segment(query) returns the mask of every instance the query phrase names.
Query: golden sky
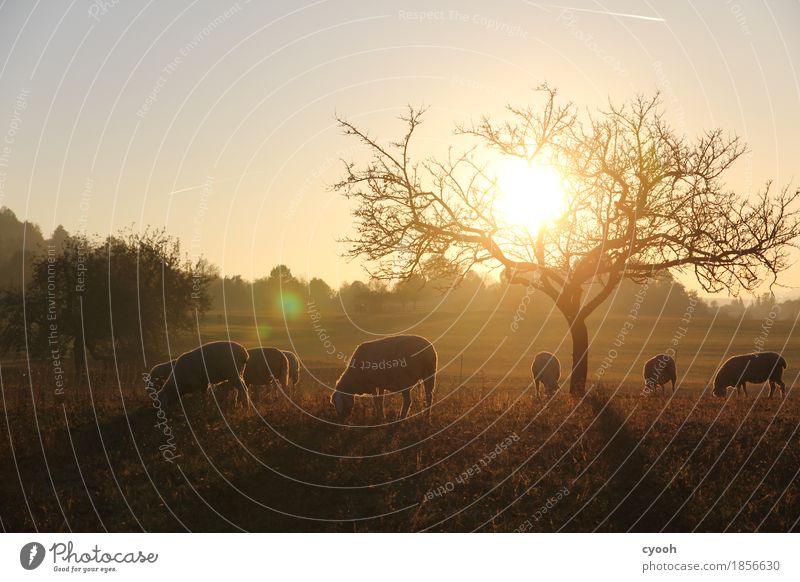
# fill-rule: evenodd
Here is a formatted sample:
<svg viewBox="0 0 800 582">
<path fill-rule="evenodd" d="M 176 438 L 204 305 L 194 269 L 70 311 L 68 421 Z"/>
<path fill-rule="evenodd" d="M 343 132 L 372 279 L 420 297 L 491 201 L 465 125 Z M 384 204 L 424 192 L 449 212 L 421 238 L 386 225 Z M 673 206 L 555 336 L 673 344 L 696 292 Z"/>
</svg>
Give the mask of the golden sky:
<svg viewBox="0 0 800 582">
<path fill-rule="evenodd" d="M 730 187 L 748 193 L 772 177 L 780 184 L 799 179 L 800 153 L 800 2 L 589 2 L 574 0 L 565 5 L 515 1 L 377 2 L 349 1 L 283 2 L 79 2 L 68 5 L 5 1 L 0 11 L 0 203 L 49 230 L 62 223 L 68 230 L 102 234 L 132 224 L 166 226 L 192 255 L 203 254 L 228 274 L 261 277 L 276 263 L 287 263 L 298 275 L 321 276 L 333 284 L 363 276 L 360 265 L 341 260 L 336 240 L 352 229 L 347 201 L 327 189 L 341 174 L 340 157 L 358 157 L 361 152 L 336 127 L 334 114 L 344 115 L 384 139 L 396 138 L 403 127 L 393 119 L 410 103 L 430 106 L 417 155 L 441 151 L 450 140 L 453 125 L 484 113 L 499 114 L 506 102 L 525 104 L 533 87 L 546 80 L 578 104 L 592 107 L 641 92 L 663 91 L 664 108 L 677 129 L 690 135 L 717 125 L 743 136 L 751 151 L 730 174 Z M 800 286 L 800 269 L 793 269 L 783 282 Z"/>
</svg>

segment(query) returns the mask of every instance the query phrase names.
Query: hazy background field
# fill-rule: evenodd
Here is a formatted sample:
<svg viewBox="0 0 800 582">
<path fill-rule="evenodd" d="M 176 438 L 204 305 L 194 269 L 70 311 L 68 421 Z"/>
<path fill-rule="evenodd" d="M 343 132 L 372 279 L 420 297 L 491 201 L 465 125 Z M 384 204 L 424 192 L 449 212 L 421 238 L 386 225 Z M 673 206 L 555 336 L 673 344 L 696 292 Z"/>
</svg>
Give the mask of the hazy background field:
<svg viewBox="0 0 800 582">
<path fill-rule="evenodd" d="M 90 372 L 90 387 L 69 386 L 61 397 L 53 394 L 51 366 L 35 363 L 31 382 L 14 361 L 3 366 L 4 425 L 2 431 L 2 523 L 5 530 L 96 530 L 415 531 L 419 530 L 648 531 L 784 531 L 798 528 L 798 404 L 793 388 L 784 402 L 751 386 L 749 398 L 715 399 L 704 386 L 725 353 L 749 351 L 764 325 L 757 321 L 694 319 L 678 348 L 679 387 L 675 396 L 641 398 L 641 361 L 666 347 L 681 323 L 677 317 L 639 319 L 600 384 L 581 400 L 570 398 L 564 389 L 550 401 L 533 399 L 528 389 L 529 364 L 535 351 L 554 348 L 567 366 L 570 360 L 562 322 L 532 315 L 513 333 L 506 313 L 388 313 L 357 316 L 322 316 L 315 324 L 308 317 L 259 319 L 263 343 L 295 350 L 304 362 L 301 387 L 292 398 L 277 393 L 258 403 L 256 416 L 233 409 L 224 389 L 218 390 L 219 407 L 188 401 L 186 415 L 169 415 L 177 459 L 167 463 L 158 449 L 167 443 L 141 381 L 141 368 L 100 366 Z M 413 332 L 432 338 L 441 357 L 441 370 L 430 426 L 416 415 L 404 423 L 375 426 L 369 402 L 360 401 L 348 426 L 339 426 L 326 399 L 343 365 L 319 339 L 320 328 L 343 354 L 374 333 Z M 246 345 L 258 344 L 252 314 L 211 312 L 198 328 L 203 341 L 229 337 Z M 797 379 L 798 344 L 792 321 L 776 321 L 764 347 L 782 350 L 790 364 L 784 380 L 792 387 Z M 590 380 L 610 348 L 625 318 L 612 317 L 594 322 Z M 513 441 L 485 464 L 480 463 L 507 438 Z M 386 399 L 389 419 L 399 408 L 399 398 Z"/>
</svg>

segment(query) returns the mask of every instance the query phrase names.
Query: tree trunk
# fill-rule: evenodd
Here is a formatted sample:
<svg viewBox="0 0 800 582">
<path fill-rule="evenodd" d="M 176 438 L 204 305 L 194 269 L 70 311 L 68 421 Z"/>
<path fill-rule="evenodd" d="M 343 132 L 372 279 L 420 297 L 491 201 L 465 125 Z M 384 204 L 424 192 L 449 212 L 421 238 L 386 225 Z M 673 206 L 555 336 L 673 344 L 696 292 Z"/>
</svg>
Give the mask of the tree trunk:
<svg viewBox="0 0 800 582">
<path fill-rule="evenodd" d="M 588 339 L 588 330 L 584 319 L 571 319 L 569 321 L 572 340 L 572 370 L 570 378 L 570 394 L 573 396 L 584 396 L 586 384 L 588 373 L 588 352 L 589 348 Z"/>
</svg>

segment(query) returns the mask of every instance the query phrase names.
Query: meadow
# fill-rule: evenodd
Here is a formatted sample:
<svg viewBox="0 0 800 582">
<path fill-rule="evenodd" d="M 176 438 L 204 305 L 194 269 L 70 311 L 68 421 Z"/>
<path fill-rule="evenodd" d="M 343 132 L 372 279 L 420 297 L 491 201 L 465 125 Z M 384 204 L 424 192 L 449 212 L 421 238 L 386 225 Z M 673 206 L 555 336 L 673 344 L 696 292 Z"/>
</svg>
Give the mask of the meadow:
<svg viewBox="0 0 800 582">
<path fill-rule="evenodd" d="M 255 318 L 247 313 L 210 313 L 200 325 L 194 342 L 230 338 L 246 345 L 266 344 L 294 350 L 304 362 L 300 386 L 292 396 L 276 391 L 257 401 L 255 414 L 233 408 L 223 388 L 204 405 L 187 399 L 185 412 L 161 418 L 144 388 L 141 368 L 124 363 L 93 367 L 87 387 L 68 384 L 62 394 L 55 394 L 51 362 L 33 363 L 30 377 L 20 362 L 4 362 L 2 370 L 3 420 L 0 441 L 1 484 L 0 515 L 4 531 L 574 531 L 797 531 L 800 518 L 798 433 L 800 406 L 794 388 L 800 368 L 800 347 L 793 321 L 736 320 L 718 317 L 599 315 L 591 323 L 590 388 L 584 398 L 570 397 L 566 385 L 553 398 L 533 397 L 528 385 L 533 354 L 544 349 L 555 351 L 568 369 L 570 344 L 559 316 L 530 311 L 512 327 L 512 314 L 466 311 L 458 313 L 301 314 L 294 319 Z M 339 424 L 328 401 L 329 391 L 354 346 L 374 334 L 413 332 L 430 337 L 439 352 L 440 371 L 430 423 L 413 414 L 421 409 L 421 393 L 416 393 L 410 419 L 375 426 L 370 403 L 361 398 L 346 426 Z M 766 388 L 751 385 L 748 397 L 713 398 L 708 382 L 724 356 L 754 350 L 754 345 L 782 352 L 790 364 L 785 375 L 788 397 L 768 399 Z M 677 349 L 678 388 L 675 394 L 642 395 L 641 366 L 647 358 L 672 346 Z M 399 409 L 399 397 L 387 397 L 388 419 Z"/>
</svg>

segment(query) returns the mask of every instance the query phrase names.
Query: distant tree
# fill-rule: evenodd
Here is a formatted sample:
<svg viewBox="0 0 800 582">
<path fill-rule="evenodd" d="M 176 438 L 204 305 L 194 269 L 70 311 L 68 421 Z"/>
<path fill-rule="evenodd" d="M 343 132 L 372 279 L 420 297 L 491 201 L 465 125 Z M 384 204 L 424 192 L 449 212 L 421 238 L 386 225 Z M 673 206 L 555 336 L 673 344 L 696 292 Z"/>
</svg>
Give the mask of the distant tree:
<svg viewBox="0 0 800 582">
<path fill-rule="evenodd" d="M 308 284 L 308 300 L 313 302 L 315 305 L 317 310 L 324 311 L 332 310 L 335 293 L 332 288 L 323 280 L 319 278 L 312 278 Z"/>
<path fill-rule="evenodd" d="M 741 297 L 736 297 L 729 303 L 720 308 L 720 312 L 724 315 L 738 319 L 744 316 L 747 309 L 747 307 Z"/>
<path fill-rule="evenodd" d="M 666 272 L 652 277 L 648 282 L 648 287 L 642 303 L 637 312 L 641 315 L 659 316 L 684 315 L 691 302 L 693 318 L 708 314 L 708 305 L 699 298 L 696 292 L 688 290 L 682 283 L 676 280 L 670 273 Z M 641 287 L 633 281 L 627 279 L 622 281 L 612 297 L 611 312 L 623 315 L 629 311 Z"/>
<path fill-rule="evenodd" d="M 59 253 L 65 245 L 70 236 L 68 232 L 62 225 L 58 225 L 54 230 L 50 238 L 46 242 L 47 245 L 55 247 Z"/>
<path fill-rule="evenodd" d="M 20 221 L 10 209 L 3 206 L 0 210 L 0 288 L 18 288 L 30 281 L 32 272 L 33 261 L 44 252 L 45 242 L 39 226 L 27 221 Z"/>
<path fill-rule="evenodd" d="M 393 296 L 399 303 L 402 309 L 405 311 L 410 303 L 412 310 L 416 310 L 419 303 L 423 296 L 427 283 L 427 281 L 424 276 L 415 273 L 395 283 L 392 292 Z"/>
<path fill-rule="evenodd" d="M 66 238 L 60 252 L 50 251 L 35 262 L 31 281 L 24 290 L 7 291 L 0 299 L 0 316 L 4 324 L 0 337 L 0 349 L 7 352 L 27 350 L 31 356 L 45 356 L 57 350 L 62 356 L 72 352 L 77 375 L 84 372 L 86 352 L 98 360 L 130 360 L 142 356 L 156 357 L 166 353 L 167 339 L 195 327 L 197 319 L 210 306 L 206 287 L 213 273 L 204 261 L 193 263 L 181 256 L 179 243 L 161 231 L 147 231 L 141 234 L 128 232 L 98 242 L 82 235 Z"/>
<path fill-rule="evenodd" d="M 399 140 L 383 144 L 345 119 L 338 119 L 345 134 L 356 138 L 372 153 L 366 163 L 346 162 L 344 178 L 333 187 L 357 203 L 354 212 L 356 232 L 349 242 L 348 256 L 365 258 L 372 276 L 385 279 L 406 278 L 417 272 L 426 259 L 437 256 L 448 272 L 465 273 L 478 264 L 501 267 L 507 281 L 526 285 L 549 296 L 566 320 L 572 337 L 571 394 L 583 394 L 588 372 L 588 316 L 603 303 L 625 278 L 639 282 L 668 271 L 692 273 L 706 292 L 754 290 L 768 277 L 773 282 L 790 264 L 790 252 L 800 231 L 796 192 L 785 188 L 774 194 L 769 184 L 752 196 L 739 195 L 726 189 L 722 176 L 745 151 L 744 143 L 718 129 L 706 132 L 691 141 L 672 130 L 662 115 L 659 98 L 637 97 L 622 105 L 609 104 L 604 110 L 584 114 L 570 103 L 561 104 L 554 89 L 542 87 L 543 105 L 536 107 L 509 107 L 511 119 L 497 123 L 486 117 L 456 132 L 477 139 L 490 155 L 508 156 L 554 167 L 563 178 L 566 211 L 552 224 L 532 233 L 508 224 L 496 210 L 497 184 L 475 148 L 440 159 L 414 160 L 412 140 L 424 113 L 412 108 L 403 118 L 407 130 Z"/>
<path fill-rule="evenodd" d="M 298 307 L 298 303 L 305 293 L 306 289 L 304 283 L 295 277 L 287 266 L 281 264 L 272 268 L 268 276 L 254 280 L 252 288 L 252 304 L 256 312 L 274 315 L 285 315 L 290 311 L 295 311 Z"/>
<path fill-rule="evenodd" d="M 390 296 L 390 291 L 387 283 L 381 280 L 372 278 L 368 283 L 367 288 L 367 292 L 364 294 L 363 301 L 366 305 L 367 309 L 373 312 L 382 312 Z"/>
<path fill-rule="evenodd" d="M 339 290 L 339 294 L 342 305 L 345 310 L 352 313 L 363 313 L 367 312 L 371 313 L 382 311 L 385 304 L 388 298 L 388 288 L 372 279 L 368 284 L 357 280 L 350 283 L 346 283 L 341 286 Z"/>
<path fill-rule="evenodd" d="M 290 268 L 285 265 L 281 264 L 271 268 L 268 279 L 280 284 L 289 284 L 295 280 Z"/>
<path fill-rule="evenodd" d="M 253 299 L 251 282 L 245 280 L 239 275 L 227 277 L 217 277 L 213 278 L 209 285 L 208 290 L 211 302 L 211 308 L 217 310 L 245 310 L 252 309 L 252 303 Z"/>
</svg>

